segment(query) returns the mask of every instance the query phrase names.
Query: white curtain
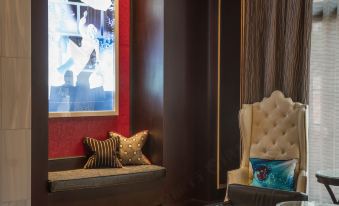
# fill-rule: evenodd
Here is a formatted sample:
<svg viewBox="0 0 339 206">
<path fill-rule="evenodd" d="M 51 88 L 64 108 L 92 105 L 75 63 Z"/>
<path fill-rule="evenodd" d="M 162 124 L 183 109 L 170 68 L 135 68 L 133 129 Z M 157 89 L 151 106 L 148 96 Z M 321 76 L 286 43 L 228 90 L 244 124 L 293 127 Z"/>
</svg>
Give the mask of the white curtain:
<svg viewBox="0 0 339 206">
<path fill-rule="evenodd" d="M 330 197 L 324 186 L 316 181 L 315 174 L 318 170 L 339 168 L 339 21 L 337 9 L 339 4 L 339 0 L 314 0 L 311 51 L 310 84 L 310 98 L 309 102 L 310 106 L 309 155 L 309 196 L 311 200 L 315 200 L 323 202 L 331 202 Z M 334 188 L 337 197 L 339 197 L 339 188 Z"/>
</svg>

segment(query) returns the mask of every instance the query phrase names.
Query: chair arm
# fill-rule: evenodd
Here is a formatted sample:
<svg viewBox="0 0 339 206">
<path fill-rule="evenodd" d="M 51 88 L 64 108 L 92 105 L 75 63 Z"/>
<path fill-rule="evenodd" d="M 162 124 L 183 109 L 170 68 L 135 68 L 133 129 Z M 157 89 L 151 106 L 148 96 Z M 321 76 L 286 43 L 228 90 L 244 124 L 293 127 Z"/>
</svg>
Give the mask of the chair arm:
<svg viewBox="0 0 339 206">
<path fill-rule="evenodd" d="M 299 192 L 301 192 L 306 193 L 307 183 L 307 172 L 304 170 L 300 170 L 299 175 L 298 173 L 297 184 L 296 191 Z"/>
<path fill-rule="evenodd" d="M 228 194 L 228 188 L 230 184 L 234 184 L 247 185 L 249 184 L 249 172 L 248 168 L 243 167 L 245 168 L 241 168 L 234 170 L 228 171 L 227 176 L 227 185 L 225 199 L 224 201 L 226 202 L 229 201 Z"/>
<path fill-rule="evenodd" d="M 248 168 L 240 168 L 235 170 L 229 171 L 228 170 L 227 179 L 227 185 L 231 184 L 235 184 L 248 185 L 249 183 L 249 172 Z"/>
</svg>

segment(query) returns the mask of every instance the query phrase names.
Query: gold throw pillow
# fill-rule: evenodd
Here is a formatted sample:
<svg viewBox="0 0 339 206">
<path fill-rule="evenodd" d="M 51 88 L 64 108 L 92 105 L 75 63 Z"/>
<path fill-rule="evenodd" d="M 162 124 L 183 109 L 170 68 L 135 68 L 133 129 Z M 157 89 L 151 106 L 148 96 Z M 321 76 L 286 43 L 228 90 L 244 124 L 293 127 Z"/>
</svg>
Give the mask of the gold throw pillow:
<svg viewBox="0 0 339 206">
<path fill-rule="evenodd" d="M 142 152 L 142 149 L 147 139 L 148 135 L 148 131 L 142 131 L 128 138 L 123 136 L 123 135 L 113 132 L 109 132 L 109 135 L 111 138 L 118 137 L 120 138 L 119 153 L 119 158 L 120 162 L 124 165 L 150 165 L 151 163 L 147 158 Z"/>
</svg>

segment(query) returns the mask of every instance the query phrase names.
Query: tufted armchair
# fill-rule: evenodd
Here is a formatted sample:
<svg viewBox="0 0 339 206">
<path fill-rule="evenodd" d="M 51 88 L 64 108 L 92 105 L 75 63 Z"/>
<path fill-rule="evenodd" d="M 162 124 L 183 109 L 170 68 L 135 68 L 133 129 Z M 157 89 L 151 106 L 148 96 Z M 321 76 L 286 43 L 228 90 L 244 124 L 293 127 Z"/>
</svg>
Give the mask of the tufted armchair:
<svg viewBox="0 0 339 206">
<path fill-rule="evenodd" d="M 253 171 L 250 165 L 249 158 L 257 158 L 275 160 L 282 160 L 297 159 L 298 161 L 295 173 L 296 192 L 306 193 L 307 183 L 307 106 L 303 104 L 294 102 L 290 98 L 286 98 L 280 91 L 274 91 L 271 96 L 253 104 L 244 104 L 239 114 L 239 121 L 241 133 L 241 145 L 242 149 L 241 154 L 241 164 L 239 169 L 228 172 L 227 180 L 228 190 L 230 184 L 251 185 Z M 226 194 L 226 200 L 228 199 Z"/>
</svg>

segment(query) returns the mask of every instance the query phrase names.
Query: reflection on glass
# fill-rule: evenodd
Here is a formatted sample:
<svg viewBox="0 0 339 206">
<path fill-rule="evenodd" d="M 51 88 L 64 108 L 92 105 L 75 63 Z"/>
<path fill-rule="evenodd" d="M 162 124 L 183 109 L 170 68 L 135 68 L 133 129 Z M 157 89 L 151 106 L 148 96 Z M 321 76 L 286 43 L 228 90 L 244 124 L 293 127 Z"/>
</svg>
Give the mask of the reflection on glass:
<svg viewBox="0 0 339 206">
<path fill-rule="evenodd" d="M 49 0 L 49 62 L 49 112 L 56 112 L 101 111 L 114 111 L 115 107 L 115 95 L 116 91 L 115 60 L 115 8 L 112 0 Z"/>
</svg>

